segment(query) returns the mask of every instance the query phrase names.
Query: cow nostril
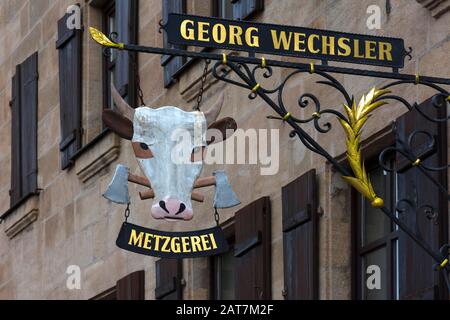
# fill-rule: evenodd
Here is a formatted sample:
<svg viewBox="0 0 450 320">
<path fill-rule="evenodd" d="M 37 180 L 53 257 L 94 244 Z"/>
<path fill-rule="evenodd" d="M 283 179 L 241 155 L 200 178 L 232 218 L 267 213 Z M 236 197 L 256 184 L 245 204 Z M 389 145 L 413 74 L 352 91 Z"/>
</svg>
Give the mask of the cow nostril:
<svg viewBox="0 0 450 320">
<path fill-rule="evenodd" d="M 183 212 L 186 208 L 185 204 L 183 202 L 182 204 L 181 202 L 180 207 L 178 211 L 175 215 L 177 215 Z"/>
<path fill-rule="evenodd" d="M 159 205 L 162 209 L 168 213 L 171 213 L 167 210 L 165 202 L 161 200 L 159 203 Z"/>
</svg>

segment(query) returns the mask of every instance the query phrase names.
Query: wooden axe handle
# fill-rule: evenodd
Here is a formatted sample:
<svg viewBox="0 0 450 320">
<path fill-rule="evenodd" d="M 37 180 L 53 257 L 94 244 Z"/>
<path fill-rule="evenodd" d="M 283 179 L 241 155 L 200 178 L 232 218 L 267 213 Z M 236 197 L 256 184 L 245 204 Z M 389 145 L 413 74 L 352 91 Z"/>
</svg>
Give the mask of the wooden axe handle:
<svg viewBox="0 0 450 320">
<path fill-rule="evenodd" d="M 195 181 L 194 186 L 194 188 L 199 188 L 214 185 L 216 184 L 216 180 L 214 176 L 209 176 L 207 177 L 199 178 Z"/>
<path fill-rule="evenodd" d="M 155 195 L 153 190 L 151 189 L 148 190 L 140 192 L 139 193 L 141 200 L 145 200 L 147 199 L 154 198 Z M 195 201 L 202 202 L 204 202 L 204 195 L 201 194 L 201 193 L 194 191 L 193 191 L 191 195 L 191 199 Z"/>
<path fill-rule="evenodd" d="M 129 173 L 128 177 L 128 181 L 131 182 L 144 186 L 151 188 L 151 186 L 150 182 L 147 178 L 138 176 L 133 174 Z"/>
</svg>

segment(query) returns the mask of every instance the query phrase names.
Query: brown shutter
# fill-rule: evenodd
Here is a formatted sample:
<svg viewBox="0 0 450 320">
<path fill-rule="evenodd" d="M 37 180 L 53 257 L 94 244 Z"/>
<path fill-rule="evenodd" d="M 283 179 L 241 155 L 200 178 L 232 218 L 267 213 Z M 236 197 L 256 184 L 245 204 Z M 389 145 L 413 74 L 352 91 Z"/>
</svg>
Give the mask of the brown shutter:
<svg viewBox="0 0 450 320">
<path fill-rule="evenodd" d="M 124 97 L 131 106 L 136 106 L 136 92 L 135 73 L 136 53 L 118 49 L 117 54 L 115 80 L 115 85 L 122 97 Z M 138 18 L 138 7 L 137 0 L 121 0 L 116 2 L 115 12 L 116 12 L 118 40 L 119 42 L 129 44 L 137 44 Z"/>
<path fill-rule="evenodd" d="M 264 0 L 232 0 L 233 6 L 233 19 L 238 20 L 243 20 L 254 14 L 259 11 L 263 10 L 264 8 Z"/>
<path fill-rule="evenodd" d="M 318 299 L 318 254 L 317 231 L 317 204 L 316 173 L 314 168 L 282 188 L 282 213 L 284 265 L 284 280 L 285 284 L 284 293 L 285 299 L 296 299 L 301 300 L 314 299 Z"/>
<path fill-rule="evenodd" d="M 116 296 L 117 300 L 145 300 L 145 272 L 142 270 L 131 273 L 117 282 L 116 289 Z"/>
<path fill-rule="evenodd" d="M 10 206 L 13 207 L 20 199 L 22 194 L 21 177 L 21 162 L 20 158 L 21 146 L 21 141 L 20 136 L 21 132 L 20 91 L 20 64 L 16 68 L 16 73 L 13 77 L 12 82 L 12 98 L 10 103 L 11 107 L 11 178 L 10 201 Z"/>
<path fill-rule="evenodd" d="M 38 56 L 37 52 L 33 54 L 22 63 L 20 69 L 20 80 L 21 84 L 20 91 L 20 115 L 21 123 L 20 127 L 21 151 L 21 172 L 22 198 L 32 193 L 36 193 L 37 187 L 37 125 L 38 91 Z"/>
<path fill-rule="evenodd" d="M 235 264 L 236 268 L 235 273 L 235 298 L 256 300 L 271 299 L 271 226 L 270 203 L 269 197 L 263 197 L 246 206 L 238 211 L 235 216 Z"/>
<path fill-rule="evenodd" d="M 182 300 L 181 276 L 182 278 L 182 260 L 174 259 L 160 259 L 155 262 L 156 274 L 156 278 L 155 299 L 160 300 Z"/>
<path fill-rule="evenodd" d="M 67 14 L 58 21 L 58 39 L 55 47 L 59 50 L 59 54 L 60 110 L 61 138 L 60 144 L 61 158 L 61 165 L 62 169 L 69 167 L 73 162 L 72 157 L 81 146 L 81 103 L 82 99 L 81 74 L 82 63 L 81 59 L 82 49 L 82 45 L 81 40 L 82 34 L 81 30 L 67 28 L 66 21 L 69 15 Z"/>
<path fill-rule="evenodd" d="M 161 65 L 164 66 L 164 86 L 166 87 L 170 86 L 173 82 L 178 73 L 186 62 L 186 57 L 165 55 L 161 57 Z M 186 13 L 186 0 L 163 0 L 163 23 L 166 23 L 168 18 L 169 13 Z M 186 46 L 175 46 L 168 43 L 167 38 L 163 31 L 163 42 L 164 48 L 186 49 Z"/>
<path fill-rule="evenodd" d="M 408 199 L 413 202 L 417 198 L 419 208 L 424 205 L 432 205 L 437 211 L 437 219 L 429 219 L 423 209 L 419 210 L 417 214 L 414 208 L 407 206 L 403 203 L 400 203 L 401 208 L 406 208 L 405 212 L 400 214 L 400 218 L 413 230 L 418 230 L 426 242 L 434 249 L 438 249 L 443 243 L 447 243 L 446 229 L 448 208 L 446 199 L 434 184 L 417 168 L 410 165 L 411 162 L 400 156 L 397 162 L 398 170 L 404 173 L 398 174 L 398 199 Z M 440 279 L 440 273 L 433 271 L 432 267 L 434 262 L 430 256 L 404 233 L 400 230 L 399 239 L 399 271 L 400 299 L 441 299 L 445 298 L 446 291 Z M 417 130 L 424 130 L 433 135 L 436 140 L 436 146 L 431 149 L 427 146 L 428 142 L 424 135 L 418 134 L 413 144 L 413 149 L 416 154 L 426 165 L 435 167 L 444 166 L 447 162 L 446 156 L 447 148 L 447 135 L 446 122 L 433 122 L 420 115 L 418 111 L 414 110 L 409 112 L 397 119 L 397 140 L 406 141 L 411 133 Z M 446 118 L 446 108 L 437 108 L 432 105 L 432 98 L 422 103 L 419 107 L 429 118 Z M 447 183 L 446 178 L 447 170 L 436 172 L 427 172 L 446 187 Z M 397 148 L 401 148 L 401 142 L 397 141 Z"/>
</svg>

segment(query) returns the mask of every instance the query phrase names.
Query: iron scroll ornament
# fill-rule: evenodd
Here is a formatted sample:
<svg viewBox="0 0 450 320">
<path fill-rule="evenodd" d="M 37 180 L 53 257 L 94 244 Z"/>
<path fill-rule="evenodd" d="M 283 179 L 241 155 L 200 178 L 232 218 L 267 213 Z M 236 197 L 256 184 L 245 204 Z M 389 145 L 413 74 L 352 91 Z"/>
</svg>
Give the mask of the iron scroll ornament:
<svg viewBox="0 0 450 320">
<path fill-rule="evenodd" d="M 411 110 L 415 108 L 420 110 L 417 103 L 410 104 L 405 98 L 389 93 L 394 87 L 407 84 L 420 85 L 434 89 L 437 93 L 434 99 L 436 108 L 446 106 L 450 98 L 450 93 L 437 84 L 450 85 L 450 79 L 414 75 L 337 67 L 333 66 L 298 63 L 251 57 L 233 56 L 203 52 L 194 52 L 177 49 L 158 48 L 114 43 L 96 29 L 90 28 L 93 39 L 102 45 L 124 50 L 147 53 L 172 55 L 206 59 L 216 61 L 212 68 L 213 76 L 217 79 L 249 90 L 249 99 L 262 98 L 278 116 L 271 116 L 272 119 L 279 119 L 292 126 L 291 137 L 298 137 L 304 146 L 313 152 L 322 156 L 360 192 L 371 201 L 372 205 L 380 210 L 401 229 L 436 262 L 435 269 L 442 273 L 448 290 L 450 292 L 449 244 L 444 244 L 437 250 L 433 249 L 418 233 L 403 222 L 397 215 L 384 205 L 382 199 L 376 196 L 363 165 L 362 158 L 359 153 L 359 133 L 367 118 L 360 117 L 353 122 L 352 117 L 358 113 L 363 114 L 379 107 L 389 100 L 399 102 Z M 301 94 L 298 100 L 299 108 L 307 108 L 312 103 L 315 110 L 307 117 L 302 119 L 293 116 L 287 109 L 283 101 L 283 91 L 287 82 L 296 74 L 316 74 L 324 79 L 316 82 L 337 90 L 343 98 L 347 115 L 330 108 L 322 108 L 319 98 L 311 93 Z M 331 132 L 332 126 L 329 122 L 322 122 L 325 115 L 337 117 L 347 134 L 347 149 L 350 162 L 354 164 L 352 171 L 340 163 L 302 128 L 305 124 L 312 123 L 315 129 L 321 133 Z M 356 106 L 354 97 L 349 94 L 341 83 L 329 73 L 363 76 L 395 80 L 378 90 L 373 89 L 362 99 L 363 103 Z M 263 78 L 270 78 L 273 74 L 272 67 L 281 67 L 295 70 L 285 77 L 278 86 L 271 88 L 264 88 L 257 79 L 257 70 L 262 70 Z M 413 163 L 426 172 L 426 168 L 415 159 L 410 159 Z M 426 119 L 433 121 L 447 121 L 448 119 Z M 233 73 L 239 80 L 230 77 Z M 445 103 L 436 103 L 444 99 Z"/>
</svg>

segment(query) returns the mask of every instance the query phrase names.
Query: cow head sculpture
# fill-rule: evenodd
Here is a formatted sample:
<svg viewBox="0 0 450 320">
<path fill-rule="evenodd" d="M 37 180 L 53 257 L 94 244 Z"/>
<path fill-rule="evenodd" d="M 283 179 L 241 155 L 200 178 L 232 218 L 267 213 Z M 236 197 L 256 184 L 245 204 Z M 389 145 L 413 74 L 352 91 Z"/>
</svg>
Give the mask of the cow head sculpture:
<svg viewBox="0 0 450 320">
<path fill-rule="evenodd" d="M 132 109 L 112 85 L 112 96 L 116 106 L 116 110 L 104 110 L 102 116 L 104 123 L 121 137 L 131 141 L 135 156 L 143 173 L 149 181 L 154 192 L 154 200 L 151 209 L 152 216 L 157 219 L 178 220 L 190 220 L 193 216 L 191 200 L 191 195 L 194 184 L 201 172 L 203 164 L 203 157 L 206 145 L 211 142 L 218 142 L 226 138 L 226 133 L 232 132 L 237 128 L 234 119 L 226 118 L 216 121 L 221 109 L 223 101 L 223 94 L 219 97 L 218 101 L 206 112 L 195 111 L 187 112 L 172 106 L 167 106 L 154 109 L 146 106 Z M 221 134 L 219 140 L 215 134 L 214 141 L 207 141 L 206 136 L 207 129 L 217 129 Z M 181 151 L 189 149 L 189 153 L 184 152 L 176 153 L 181 146 Z"/>
</svg>

